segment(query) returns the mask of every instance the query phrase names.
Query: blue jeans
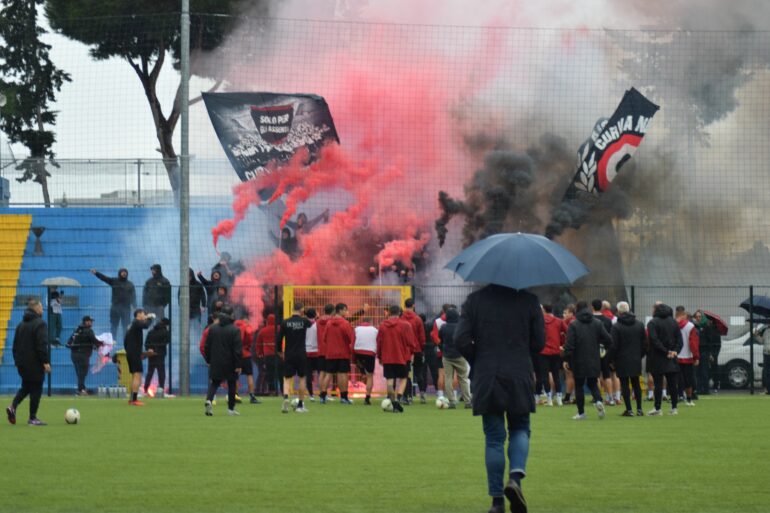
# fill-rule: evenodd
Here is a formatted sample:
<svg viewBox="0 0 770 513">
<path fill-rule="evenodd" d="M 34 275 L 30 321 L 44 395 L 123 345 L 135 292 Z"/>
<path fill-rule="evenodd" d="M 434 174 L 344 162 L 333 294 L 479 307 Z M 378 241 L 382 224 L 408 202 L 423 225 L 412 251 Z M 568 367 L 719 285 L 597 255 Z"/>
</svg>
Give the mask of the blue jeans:
<svg viewBox="0 0 770 513">
<path fill-rule="evenodd" d="M 506 462 L 504 448 L 506 436 L 505 418 L 503 414 L 484 414 L 482 418 L 484 431 L 486 440 L 485 455 L 489 495 L 493 497 L 503 497 Z M 509 442 L 508 449 L 508 457 L 510 468 L 509 472 L 519 472 L 524 476 L 526 467 L 526 461 L 528 456 L 530 433 L 530 415 L 513 415 L 507 414 Z"/>
</svg>

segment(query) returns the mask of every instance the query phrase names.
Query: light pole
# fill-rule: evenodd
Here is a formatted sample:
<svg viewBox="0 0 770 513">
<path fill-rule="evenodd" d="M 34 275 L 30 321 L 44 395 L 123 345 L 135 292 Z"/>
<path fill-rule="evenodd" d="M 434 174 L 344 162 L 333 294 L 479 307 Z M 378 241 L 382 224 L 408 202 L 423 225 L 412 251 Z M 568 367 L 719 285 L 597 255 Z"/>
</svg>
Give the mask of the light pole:
<svg viewBox="0 0 770 513">
<path fill-rule="evenodd" d="M 2 171 L 3 167 L 2 162 L 2 131 L 0 131 L 0 175 L 2 175 Z M 1 92 L 0 93 L 0 109 L 5 106 L 7 102 L 7 98 L 6 95 Z"/>
</svg>

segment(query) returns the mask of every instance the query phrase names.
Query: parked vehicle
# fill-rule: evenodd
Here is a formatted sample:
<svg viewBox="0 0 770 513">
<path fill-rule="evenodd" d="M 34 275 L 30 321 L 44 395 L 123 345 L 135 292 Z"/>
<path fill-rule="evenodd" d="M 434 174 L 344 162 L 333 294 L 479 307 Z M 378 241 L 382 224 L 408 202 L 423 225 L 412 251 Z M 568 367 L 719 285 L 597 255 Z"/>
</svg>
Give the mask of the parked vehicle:
<svg viewBox="0 0 770 513">
<path fill-rule="evenodd" d="M 722 386 L 739 389 L 744 389 L 749 387 L 751 376 L 750 352 L 753 346 L 754 366 L 753 370 L 755 386 L 761 388 L 763 353 L 763 346 L 761 341 L 750 344 L 748 329 L 748 324 L 743 327 L 730 327 L 730 339 L 722 338 L 722 344 L 718 359 L 718 363 Z M 765 325 L 755 325 L 755 329 L 762 329 Z"/>
</svg>

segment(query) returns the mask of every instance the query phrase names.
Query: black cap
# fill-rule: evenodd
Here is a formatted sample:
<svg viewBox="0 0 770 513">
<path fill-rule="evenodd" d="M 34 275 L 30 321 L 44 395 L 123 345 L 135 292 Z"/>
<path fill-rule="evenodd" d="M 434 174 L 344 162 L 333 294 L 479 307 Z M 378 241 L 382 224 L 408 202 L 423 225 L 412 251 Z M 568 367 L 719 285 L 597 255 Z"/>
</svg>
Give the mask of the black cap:
<svg viewBox="0 0 770 513">
<path fill-rule="evenodd" d="M 93 318 L 87 315 L 82 318 L 82 322 L 84 323 L 88 321 L 93 321 Z"/>
</svg>

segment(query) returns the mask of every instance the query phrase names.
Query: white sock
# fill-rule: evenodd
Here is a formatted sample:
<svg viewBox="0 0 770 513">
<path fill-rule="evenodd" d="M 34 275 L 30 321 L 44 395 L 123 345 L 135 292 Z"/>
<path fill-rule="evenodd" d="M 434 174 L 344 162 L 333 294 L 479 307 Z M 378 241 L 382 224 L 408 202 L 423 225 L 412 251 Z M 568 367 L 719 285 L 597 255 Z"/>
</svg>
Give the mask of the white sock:
<svg viewBox="0 0 770 513">
<path fill-rule="evenodd" d="M 552 392 L 548 392 L 547 395 L 547 396 L 550 400 L 552 397 Z"/>
<path fill-rule="evenodd" d="M 667 397 L 667 390 L 664 388 L 662 391 L 662 395 L 663 397 Z"/>
<path fill-rule="evenodd" d="M 444 392 L 442 391 L 437 391 L 437 397 L 439 398 L 444 397 Z"/>
</svg>

